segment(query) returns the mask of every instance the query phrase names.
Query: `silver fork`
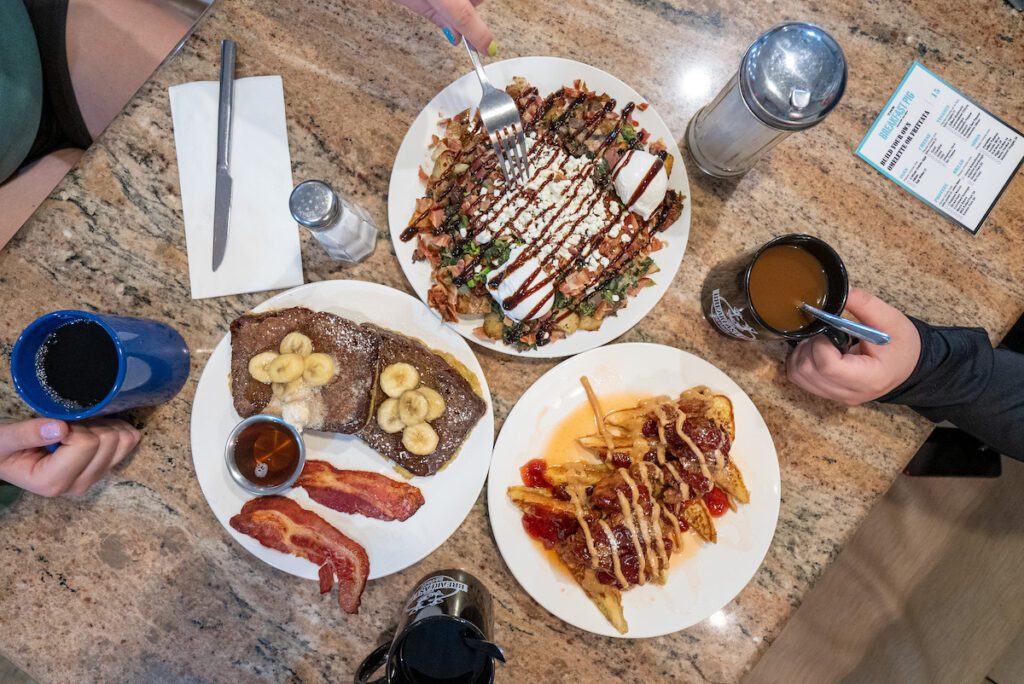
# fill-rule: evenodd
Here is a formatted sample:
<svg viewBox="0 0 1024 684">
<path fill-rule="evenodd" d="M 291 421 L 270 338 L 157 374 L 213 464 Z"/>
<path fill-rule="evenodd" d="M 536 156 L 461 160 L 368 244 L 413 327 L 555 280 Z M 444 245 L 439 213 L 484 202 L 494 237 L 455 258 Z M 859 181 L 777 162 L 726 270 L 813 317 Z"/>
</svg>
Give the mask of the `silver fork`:
<svg viewBox="0 0 1024 684">
<path fill-rule="evenodd" d="M 487 77 L 477 51 L 464 40 L 465 44 L 481 85 L 482 97 L 479 106 L 479 112 L 507 184 L 513 184 L 516 179 L 525 184 L 530 176 L 525 136 L 520 115 L 513 99 L 503 90 L 496 88 Z"/>
</svg>

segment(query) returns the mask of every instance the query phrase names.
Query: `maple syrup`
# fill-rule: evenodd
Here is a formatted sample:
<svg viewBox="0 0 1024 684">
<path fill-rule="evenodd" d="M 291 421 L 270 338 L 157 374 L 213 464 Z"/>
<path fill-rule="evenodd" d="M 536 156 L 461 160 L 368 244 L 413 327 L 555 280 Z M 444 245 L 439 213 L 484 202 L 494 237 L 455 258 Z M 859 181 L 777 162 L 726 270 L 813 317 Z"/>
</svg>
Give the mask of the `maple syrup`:
<svg viewBox="0 0 1024 684">
<path fill-rule="evenodd" d="M 234 462 L 241 474 L 253 484 L 263 487 L 275 487 L 287 482 L 295 473 L 299 465 L 300 457 L 300 446 L 294 435 L 287 427 L 268 420 L 264 420 L 251 423 L 243 429 L 237 438 L 233 453 Z"/>
</svg>

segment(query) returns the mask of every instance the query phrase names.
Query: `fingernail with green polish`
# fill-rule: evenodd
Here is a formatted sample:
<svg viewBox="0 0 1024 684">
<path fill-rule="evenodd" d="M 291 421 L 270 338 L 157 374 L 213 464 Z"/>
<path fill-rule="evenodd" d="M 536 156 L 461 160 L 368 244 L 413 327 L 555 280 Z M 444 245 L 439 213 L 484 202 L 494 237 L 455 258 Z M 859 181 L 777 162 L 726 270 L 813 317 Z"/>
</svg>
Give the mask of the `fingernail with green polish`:
<svg viewBox="0 0 1024 684">
<path fill-rule="evenodd" d="M 447 39 L 452 45 L 456 45 L 457 41 L 455 36 L 453 32 L 450 28 L 446 26 L 441 30 Z"/>
<path fill-rule="evenodd" d="M 492 41 L 488 47 L 487 52 L 490 57 L 496 57 L 498 48 L 496 41 Z"/>
</svg>

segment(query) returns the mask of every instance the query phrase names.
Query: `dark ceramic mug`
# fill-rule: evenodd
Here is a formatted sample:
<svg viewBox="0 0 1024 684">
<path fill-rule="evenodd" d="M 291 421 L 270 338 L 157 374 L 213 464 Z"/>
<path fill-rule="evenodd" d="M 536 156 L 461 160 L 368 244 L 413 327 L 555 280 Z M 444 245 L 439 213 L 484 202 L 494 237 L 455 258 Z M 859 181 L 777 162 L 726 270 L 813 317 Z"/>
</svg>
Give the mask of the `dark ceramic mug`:
<svg viewBox="0 0 1024 684">
<path fill-rule="evenodd" d="M 772 239 L 759 247 L 717 265 L 709 272 L 702 290 L 702 308 L 705 317 L 717 331 L 729 337 L 745 341 L 768 340 L 784 340 L 794 345 L 807 338 L 823 334 L 839 349 L 844 352 L 850 348 L 852 341 L 849 335 L 833 328 L 816 319 L 796 331 L 781 331 L 766 323 L 753 304 L 750 295 L 750 276 L 754 263 L 767 249 L 777 246 L 794 246 L 805 250 L 819 261 L 826 275 L 827 289 L 822 310 L 839 316 L 844 310 L 849 290 L 849 279 L 845 265 L 834 249 L 819 238 L 804 234 L 787 234 Z"/>
<path fill-rule="evenodd" d="M 504 662 L 503 651 L 490 641 L 493 629 L 492 600 L 489 592 L 477 578 L 464 570 L 450 569 L 430 573 L 420 581 L 404 603 L 398 617 L 398 624 L 392 640 L 380 645 L 363 661 L 356 673 L 355 684 L 422 684 L 438 682 L 449 684 L 488 684 L 494 681 L 495 658 Z M 369 678 L 383 666 L 383 676 L 373 680 Z"/>
</svg>

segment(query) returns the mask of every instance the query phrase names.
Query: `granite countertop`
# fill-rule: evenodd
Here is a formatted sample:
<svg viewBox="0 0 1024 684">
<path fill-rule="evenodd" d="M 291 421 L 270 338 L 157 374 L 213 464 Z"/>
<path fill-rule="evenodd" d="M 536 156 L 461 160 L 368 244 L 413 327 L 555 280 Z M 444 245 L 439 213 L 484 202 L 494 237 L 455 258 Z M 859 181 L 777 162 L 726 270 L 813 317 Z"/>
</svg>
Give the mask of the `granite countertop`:
<svg viewBox="0 0 1024 684">
<path fill-rule="evenodd" d="M 704 182 L 689 159 L 693 213 L 690 241 L 679 273 L 661 304 L 621 340 L 658 342 L 690 350 L 726 370 L 759 406 L 774 436 L 782 472 L 782 507 L 774 542 L 754 580 L 715 619 L 668 637 L 633 642 L 586 634 L 552 617 L 519 588 L 495 548 L 482 495 L 461 528 L 438 551 L 406 571 L 369 583 L 358 616 L 345 617 L 314 585 L 268 568 L 234 543 L 213 517 L 194 478 L 189 443 L 190 406 L 201 369 L 231 319 L 262 301 L 266 294 L 191 301 L 167 86 L 217 77 L 218 39 L 231 36 L 239 43 L 238 75 L 283 74 L 294 179 L 323 178 L 369 210 L 383 234 L 373 258 L 357 267 L 339 266 L 303 235 L 306 280 L 367 279 L 411 292 L 386 237 L 386 193 L 392 160 L 408 125 L 430 97 L 469 68 L 463 49 L 448 46 L 437 29 L 380 0 L 219 0 L 181 50 L 156 73 L 0 256 L 0 293 L 7 311 L 0 321 L 0 415 L 26 415 L 11 386 L 7 358 L 19 330 L 41 312 L 72 307 L 134 314 L 170 322 L 182 332 L 193 352 L 192 377 L 172 403 L 135 415 L 146 436 L 136 455 L 81 500 L 24 497 L 0 515 L 0 652 L 42 681 L 347 681 L 358 663 L 387 633 L 401 598 L 426 571 L 457 564 L 485 579 L 496 600 L 496 638 L 509 653 L 500 681 L 735 681 L 749 669 L 929 431 L 928 423 L 902 408 L 869 406 L 848 408 L 807 396 L 784 380 L 784 345 L 754 346 L 720 338 L 700 316 L 699 287 L 712 264 L 785 231 L 810 231 L 832 243 L 846 260 L 853 282 L 936 324 L 984 325 L 997 340 L 1020 314 L 1024 297 L 1024 182 L 1013 183 L 977 237 L 947 222 L 858 160 L 852 151 L 913 60 L 919 60 L 1018 127 L 1024 92 L 1024 17 L 1004 3 L 912 3 L 779 2 L 489 1 L 483 9 L 500 41 L 500 56 L 553 55 L 582 60 L 617 75 L 646 95 L 681 140 L 688 120 L 734 71 L 745 46 L 761 31 L 786 17 L 813 20 L 837 36 L 851 63 L 846 98 L 824 124 L 786 140 L 739 183 Z M 523 391 L 554 363 L 522 360 L 476 350 L 492 389 L 498 424 Z"/>
</svg>

